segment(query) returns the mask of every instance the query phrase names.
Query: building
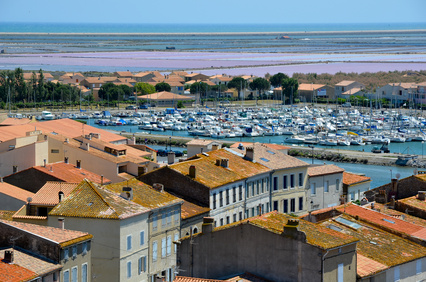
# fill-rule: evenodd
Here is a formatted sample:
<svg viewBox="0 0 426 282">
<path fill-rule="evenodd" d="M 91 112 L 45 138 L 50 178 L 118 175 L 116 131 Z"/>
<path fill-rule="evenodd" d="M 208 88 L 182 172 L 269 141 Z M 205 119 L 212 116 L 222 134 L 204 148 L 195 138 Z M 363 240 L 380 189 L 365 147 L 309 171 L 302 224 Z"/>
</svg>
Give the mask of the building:
<svg viewBox="0 0 426 282">
<path fill-rule="evenodd" d="M 308 187 L 307 191 L 308 211 L 311 211 L 339 205 L 341 202 L 341 197 L 343 193 L 342 184 L 344 169 L 338 167 L 334 165 L 320 165 L 318 166 L 312 166 L 308 168 Z"/>
<path fill-rule="evenodd" d="M 356 245 L 358 240 L 353 237 L 322 226 L 319 226 L 304 220 L 299 220 L 287 215 L 275 211 L 220 227 L 213 228 L 213 218 L 206 218 L 201 234 L 183 237 L 179 241 L 178 259 L 180 263 L 179 269 L 185 270 L 184 274 L 193 277 L 201 277 L 211 279 L 217 279 L 223 277 L 231 277 L 241 273 L 249 272 L 266 280 L 279 281 L 356 281 Z"/>
<path fill-rule="evenodd" d="M 207 153 L 211 151 L 221 149 L 222 147 L 222 143 L 217 141 L 212 140 L 202 139 L 200 139 L 196 138 L 186 143 L 187 149 L 187 158 L 191 158 L 193 156 L 204 152 Z"/>
<path fill-rule="evenodd" d="M 47 279 L 52 279 L 48 281 L 76 281 L 75 279 L 82 281 L 91 281 L 92 274 L 91 270 L 92 244 L 91 244 L 93 236 L 88 233 L 60 228 L 50 227 L 12 221 L 0 220 L 0 246 L 8 248 L 11 253 L 10 256 L 13 260 L 15 249 L 13 248 L 19 247 L 19 251 L 28 253 L 33 256 L 46 260 L 52 264 Z M 37 263 L 37 259 L 31 264 Z M 54 225 L 58 226 L 57 220 Z M 11 244 L 15 247 L 10 249 Z M 22 256 L 17 253 L 17 257 Z M 40 267 L 44 266 L 41 262 Z"/>
<path fill-rule="evenodd" d="M 335 97 L 338 98 L 348 99 L 353 95 L 362 95 L 362 90 L 365 89 L 365 85 L 361 83 L 354 81 L 341 81 L 335 85 L 335 89 L 334 94 L 335 92 Z"/>
<path fill-rule="evenodd" d="M 395 203 L 395 209 L 401 212 L 418 217 L 419 218 L 426 219 L 426 209 L 425 192 L 423 191 L 419 191 L 417 195 L 401 199 L 398 199 Z"/>
<path fill-rule="evenodd" d="M 231 149 L 245 156 L 245 158 L 254 162 L 259 163 L 271 169 L 272 170 L 271 183 L 271 200 L 272 210 L 274 210 L 285 213 L 298 215 L 306 213 L 307 207 L 305 188 L 305 183 L 307 182 L 308 168 L 309 164 L 296 158 L 290 156 L 272 148 L 266 144 L 255 143 L 250 146 L 245 147 L 241 145 Z"/>
<path fill-rule="evenodd" d="M 302 101 L 309 102 L 313 102 L 318 100 L 319 99 L 335 99 L 335 89 L 332 87 L 327 85 L 319 84 L 312 84 L 300 83 L 298 89 L 299 99 Z"/>
<path fill-rule="evenodd" d="M 196 202 L 211 209 L 210 214 L 215 220 L 216 226 L 220 226 L 270 211 L 270 183 L 271 169 L 264 166 L 231 150 L 221 149 L 205 153 L 199 154 L 185 161 L 161 168 L 140 176 L 139 179 L 147 184 L 162 183 L 166 190 L 182 198 L 191 202 Z"/>
<path fill-rule="evenodd" d="M 376 92 L 377 98 L 381 99 L 382 98 L 389 100 L 392 107 L 398 107 L 408 101 L 413 101 L 417 92 L 417 85 L 414 83 L 390 83 L 386 85 L 377 89 Z"/>
<path fill-rule="evenodd" d="M 183 199 L 183 203 L 181 207 L 181 236 L 188 236 L 191 234 L 195 234 L 201 232 L 202 228 L 203 218 L 209 216 L 210 208 L 206 207 L 184 200 Z"/>
<path fill-rule="evenodd" d="M 34 196 L 34 193 L 25 190 L 13 185 L 7 183 L 2 181 L 4 179 L 1 179 L 0 186 L 0 206 L 2 210 L 16 211 L 21 208 L 24 204 L 26 204 L 28 199 Z"/>
<path fill-rule="evenodd" d="M 158 105 L 156 106 L 169 107 L 177 107 L 178 103 L 178 102 L 182 102 L 184 105 L 188 105 L 192 103 L 193 99 L 193 98 L 182 95 L 180 95 L 165 91 L 160 92 L 151 94 L 138 96 L 138 99 L 147 101 L 150 103 Z"/>
<path fill-rule="evenodd" d="M 197 73 L 191 73 L 186 75 L 185 76 L 185 82 L 193 80 L 205 81 L 209 79 L 209 76 L 203 74 Z"/>
<path fill-rule="evenodd" d="M 278 144 L 268 143 L 262 143 L 263 145 L 267 147 L 281 152 L 281 153 L 288 154 L 288 150 L 292 148 L 291 147 Z M 252 147 L 254 143 L 250 142 L 236 142 L 229 147 L 232 148 L 236 148 L 240 146 L 247 147 Z"/>
<path fill-rule="evenodd" d="M 346 172 L 343 172 L 343 196 L 345 197 L 346 201 L 358 201 L 356 200 L 362 201 L 360 200 L 364 198 L 364 192 L 370 190 L 370 188 L 371 178 L 369 177 L 364 176 Z"/>
</svg>

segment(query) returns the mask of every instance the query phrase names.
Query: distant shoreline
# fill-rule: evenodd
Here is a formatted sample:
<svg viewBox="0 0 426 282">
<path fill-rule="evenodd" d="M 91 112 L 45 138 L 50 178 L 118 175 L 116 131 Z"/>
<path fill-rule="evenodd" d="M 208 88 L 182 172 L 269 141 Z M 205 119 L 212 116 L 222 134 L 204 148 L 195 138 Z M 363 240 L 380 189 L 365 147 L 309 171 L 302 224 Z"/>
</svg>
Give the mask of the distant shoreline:
<svg viewBox="0 0 426 282">
<path fill-rule="evenodd" d="M 139 32 L 141 33 L 118 33 L 120 32 L 110 33 L 107 32 L 103 33 L 77 32 L 78 33 L 56 32 L 0 32 L 0 35 L 38 35 L 69 36 L 81 35 L 94 36 L 103 36 L 107 35 L 112 36 L 124 36 L 122 35 L 131 36 L 192 36 L 196 35 L 213 36 L 219 35 L 222 36 L 249 35 L 296 35 L 321 35 L 330 34 L 334 35 L 341 34 L 377 34 L 406 33 L 425 33 L 426 29 L 411 29 L 407 30 L 366 30 L 332 31 L 287 31 L 247 32 L 198 32 L 154 33 L 153 32 L 149 33 Z"/>
</svg>

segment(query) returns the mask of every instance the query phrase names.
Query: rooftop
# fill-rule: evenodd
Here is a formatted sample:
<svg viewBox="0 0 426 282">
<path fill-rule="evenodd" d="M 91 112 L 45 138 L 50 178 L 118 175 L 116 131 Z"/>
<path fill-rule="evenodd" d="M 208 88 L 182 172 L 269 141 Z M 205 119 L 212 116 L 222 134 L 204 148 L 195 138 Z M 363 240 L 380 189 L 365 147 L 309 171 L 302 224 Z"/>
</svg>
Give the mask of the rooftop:
<svg viewBox="0 0 426 282">
<path fill-rule="evenodd" d="M 159 92 L 151 94 L 138 96 L 138 99 L 142 99 L 159 100 L 188 100 L 192 99 L 192 98 L 177 94 L 165 91 L 161 91 L 163 92 Z"/>
<path fill-rule="evenodd" d="M 339 173 L 343 173 L 344 171 L 345 170 L 335 165 L 320 165 L 318 166 L 313 166 L 308 168 L 308 173 L 309 177 L 313 177 L 331 174 Z"/>
<path fill-rule="evenodd" d="M 194 145 L 205 146 L 213 143 L 216 144 L 221 144 L 220 142 L 213 140 L 204 139 L 200 139 L 196 138 L 198 139 L 193 139 L 185 144 L 188 145 Z"/>
<path fill-rule="evenodd" d="M 37 236 L 48 239 L 60 245 L 62 248 L 70 245 L 90 239 L 93 237 L 91 234 L 85 232 L 63 229 L 33 224 L 14 221 L 0 220 L 0 226 L 3 225 L 13 227 L 27 233 L 30 233 Z"/>
<path fill-rule="evenodd" d="M 69 195 L 73 189 L 77 187 L 78 183 L 70 183 L 53 181 L 49 181 L 44 185 L 40 189 L 32 198 L 32 205 L 54 206 L 59 203 L 59 192 L 63 192 L 65 198 Z"/>
<path fill-rule="evenodd" d="M 371 178 L 369 177 L 364 176 L 356 174 L 345 172 L 343 172 L 343 181 L 342 179 L 343 184 L 349 185 L 353 185 L 365 182 L 371 181 Z"/>
<path fill-rule="evenodd" d="M 201 206 L 191 202 L 184 200 L 184 201 L 181 207 L 181 216 L 182 220 L 186 219 L 209 212 L 210 210 L 210 208 Z"/>
<path fill-rule="evenodd" d="M 353 83 L 355 83 L 355 81 L 347 81 L 345 80 L 340 82 L 336 84 L 334 85 L 336 86 L 347 86 Z"/>
<path fill-rule="evenodd" d="M 426 210 L 426 201 L 418 199 L 418 197 L 417 196 L 413 196 L 411 197 L 406 198 L 402 199 L 399 199 L 398 202 L 400 202 L 408 206 L 422 210 Z M 426 175 L 422 175 L 425 176 L 426 176 Z"/>
<path fill-rule="evenodd" d="M 317 90 L 327 85 L 321 84 L 317 84 L 301 83 L 303 84 L 299 84 L 298 90 L 303 91 L 312 91 Z"/>
<path fill-rule="evenodd" d="M 27 260 L 25 256 L 20 255 L 24 253 L 14 250 L 15 263 L 9 263 L 3 260 L 4 256 L 4 249 L 0 253 L 0 281 L 17 282 L 25 281 L 29 281 L 37 277 L 39 274 L 24 267 L 21 264 L 25 265 Z M 30 258 L 34 261 L 36 260 L 35 256 Z M 5 249 L 8 250 L 13 250 L 11 249 Z"/>
<path fill-rule="evenodd" d="M 27 199 L 34 196 L 34 193 L 28 191 L 15 186 L 7 183 L 5 182 L 0 182 L 0 194 L 3 194 L 25 202 L 27 202 Z"/>
<path fill-rule="evenodd" d="M 291 147 L 278 144 L 266 143 L 261 143 L 265 146 L 272 149 L 279 150 L 287 150 L 291 148 Z M 253 146 L 254 143 L 250 142 L 236 142 L 229 147 L 232 148 L 237 148 L 240 144 L 244 146 L 244 147 L 248 147 Z"/>
<path fill-rule="evenodd" d="M 151 210 L 131 201 L 126 200 L 115 193 L 109 191 L 109 190 L 100 188 L 96 185 L 88 180 L 83 180 L 70 194 L 70 195 L 57 205 L 48 215 L 55 216 L 89 218 L 112 219 L 118 220 L 127 218 L 144 213 Z"/>
</svg>

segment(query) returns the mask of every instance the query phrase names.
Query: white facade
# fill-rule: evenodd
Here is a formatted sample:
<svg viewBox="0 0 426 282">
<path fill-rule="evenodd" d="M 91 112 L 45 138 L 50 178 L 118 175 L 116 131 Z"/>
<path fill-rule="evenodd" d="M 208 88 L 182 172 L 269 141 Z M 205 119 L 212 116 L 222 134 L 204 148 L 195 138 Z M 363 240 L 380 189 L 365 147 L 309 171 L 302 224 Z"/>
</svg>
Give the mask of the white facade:
<svg viewBox="0 0 426 282">
<path fill-rule="evenodd" d="M 342 182 L 343 176 L 343 172 L 339 172 L 341 173 L 336 173 L 317 176 L 310 176 L 308 182 L 307 193 L 307 197 L 308 205 L 307 207 L 308 211 L 311 211 L 325 208 L 339 205 L 341 196 L 343 193 Z"/>
</svg>

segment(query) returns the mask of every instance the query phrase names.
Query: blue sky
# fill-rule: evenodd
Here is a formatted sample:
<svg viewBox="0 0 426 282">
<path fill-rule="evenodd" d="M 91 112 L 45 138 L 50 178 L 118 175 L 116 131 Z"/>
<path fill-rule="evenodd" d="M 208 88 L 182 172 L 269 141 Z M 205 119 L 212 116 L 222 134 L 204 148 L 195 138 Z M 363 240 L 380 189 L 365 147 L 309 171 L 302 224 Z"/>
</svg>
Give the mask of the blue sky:
<svg viewBox="0 0 426 282">
<path fill-rule="evenodd" d="M 426 0 L 321 0 L 244 0 L 217 0 L 213 1 L 199 0 L 124 0 L 120 1 L 104 0 L 77 0 L 65 1 L 43 0 L 1 0 L 0 22 L 39 22 L 92 23 L 285 23 L 390 23 L 425 22 Z"/>
</svg>

